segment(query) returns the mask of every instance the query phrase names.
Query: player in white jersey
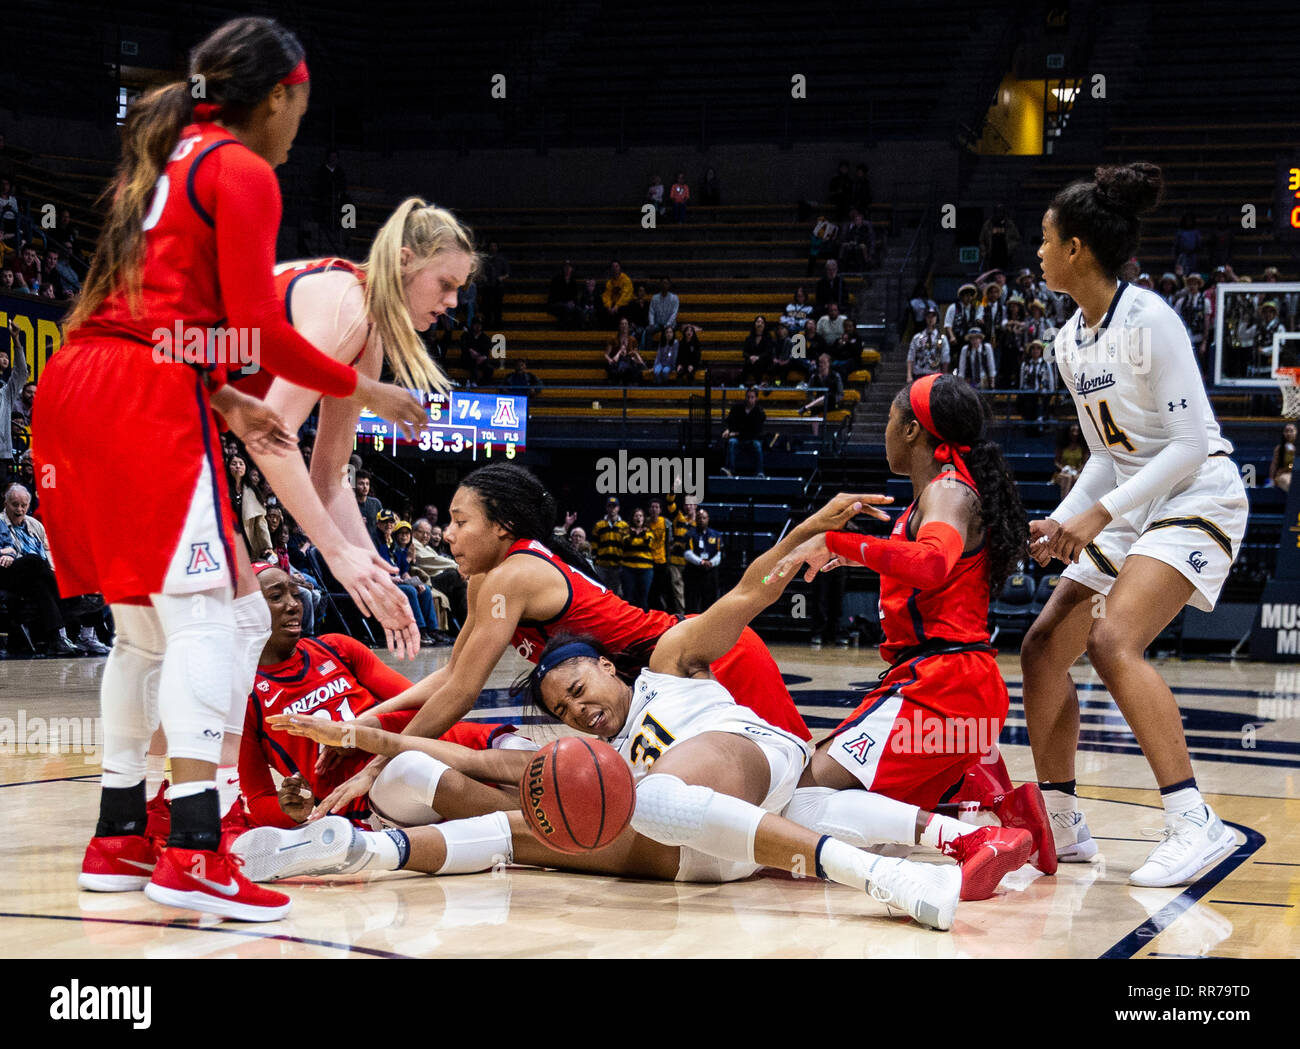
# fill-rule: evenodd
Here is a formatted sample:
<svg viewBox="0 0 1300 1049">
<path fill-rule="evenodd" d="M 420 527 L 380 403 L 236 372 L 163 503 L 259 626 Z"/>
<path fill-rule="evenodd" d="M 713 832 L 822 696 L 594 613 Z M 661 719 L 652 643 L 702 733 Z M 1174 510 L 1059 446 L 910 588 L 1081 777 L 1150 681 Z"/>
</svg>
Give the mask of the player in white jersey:
<svg viewBox="0 0 1300 1049">
<path fill-rule="evenodd" d="M 657 643 L 647 668 L 632 683 L 619 676 L 615 663 L 589 639 L 551 641 L 528 679 L 529 691 L 542 708 L 574 730 L 608 739 L 632 764 L 638 792 L 631 827 L 606 849 L 580 855 L 556 853 L 531 835 L 522 812 L 498 813 L 424 827 L 367 834 L 332 816 L 292 832 L 260 827 L 232 847 L 256 881 L 307 873 L 350 873 L 367 869 L 407 869 L 442 874 L 477 872 L 505 862 L 651 878 L 723 881 L 746 877 L 763 865 L 818 876 L 863 890 L 902 908 L 923 924 L 949 929 L 962 885 L 962 868 L 882 857 L 777 815 L 789 805 L 812 750 L 802 739 L 773 727 L 736 702 L 709 674 L 709 665 L 732 647 L 749 621 L 778 597 L 788 579 L 765 583 L 777 565 L 803 541 L 843 525 L 860 511 L 885 516 L 868 505 L 889 501 L 881 496 L 839 496 L 752 564 L 738 585 L 702 614 L 671 627 Z M 444 787 L 455 789 L 464 769 L 475 778 L 516 782 L 528 766 L 527 754 L 468 757 L 432 741 L 290 716 L 284 727 L 336 745 L 339 733 L 349 731 L 354 744 L 384 754 L 389 747 L 416 747 L 454 762 L 429 789 L 435 810 Z"/>
<path fill-rule="evenodd" d="M 1026 718 L 1038 775 L 1054 826 L 1060 860 L 1087 861 L 1097 852 L 1075 798 L 1074 764 L 1079 732 L 1079 707 L 1069 668 L 1085 652 L 1134 732 L 1161 789 L 1166 821 L 1165 837 L 1129 881 L 1157 887 L 1184 883 L 1235 848 L 1235 839 L 1198 792 L 1176 700 L 1143 653 L 1185 604 L 1211 611 L 1240 548 L 1247 517 L 1246 492 L 1208 401 L 1186 330 L 1173 310 L 1156 295 L 1118 280 L 1119 269 L 1137 247 L 1140 213 L 1155 205 L 1162 185 L 1158 167 L 1140 164 L 1097 169 L 1095 181 L 1074 183 L 1059 193 L 1044 216 L 1040 257 L 1047 286 L 1072 297 L 1080 307 L 1057 334 L 1055 348 L 1062 381 L 1073 397 L 1092 454 L 1070 493 L 1046 520 L 1031 522 L 1031 551 L 1041 565 L 1055 557 L 1067 563 L 1062 581 L 1026 636 L 1021 652 Z"/>
</svg>

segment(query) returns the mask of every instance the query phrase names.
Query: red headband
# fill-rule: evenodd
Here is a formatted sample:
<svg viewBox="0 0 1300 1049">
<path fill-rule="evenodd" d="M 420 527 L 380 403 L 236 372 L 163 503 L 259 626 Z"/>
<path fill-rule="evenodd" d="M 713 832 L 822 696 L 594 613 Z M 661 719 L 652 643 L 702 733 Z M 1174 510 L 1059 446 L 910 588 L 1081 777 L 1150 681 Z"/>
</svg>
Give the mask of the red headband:
<svg viewBox="0 0 1300 1049">
<path fill-rule="evenodd" d="M 279 566 L 271 563 L 258 561 L 260 562 L 253 562 L 251 566 L 256 576 L 260 576 L 265 571 L 274 568 L 278 568 Z"/>
<path fill-rule="evenodd" d="M 288 86 L 292 86 L 309 80 L 309 74 L 305 59 L 302 59 L 279 83 Z M 212 121 L 220 111 L 222 105 L 215 103 L 205 102 L 194 105 L 194 117 L 197 122 L 205 122 Z"/>
<path fill-rule="evenodd" d="M 924 430 L 940 442 L 934 452 L 934 461 L 952 464 L 958 476 L 978 493 L 978 488 L 962 457 L 971 451 L 970 445 L 956 445 L 939 434 L 934 424 L 930 405 L 932 390 L 941 373 L 933 373 L 913 382 L 909 391 L 909 401 L 913 413 Z"/>
</svg>

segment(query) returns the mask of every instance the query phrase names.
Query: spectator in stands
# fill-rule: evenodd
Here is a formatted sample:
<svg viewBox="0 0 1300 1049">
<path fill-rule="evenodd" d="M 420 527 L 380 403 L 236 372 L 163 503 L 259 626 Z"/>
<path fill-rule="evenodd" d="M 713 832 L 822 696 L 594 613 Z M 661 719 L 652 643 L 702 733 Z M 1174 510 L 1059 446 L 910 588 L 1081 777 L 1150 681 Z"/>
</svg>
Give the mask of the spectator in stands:
<svg viewBox="0 0 1300 1049">
<path fill-rule="evenodd" d="M 610 268 L 610 275 L 606 282 L 601 296 L 602 320 L 609 324 L 614 324 L 625 316 L 626 307 L 631 303 L 634 293 L 633 283 L 623 272 L 619 260 L 612 260 Z"/>
<path fill-rule="evenodd" d="M 781 323 L 785 324 L 790 332 L 802 332 L 805 322 L 813 317 L 813 306 L 808 300 L 805 286 L 801 285 L 796 288 L 793 299 L 786 307 L 780 319 Z"/>
<path fill-rule="evenodd" d="M 420 518 L 414 524 L 410 553 L 413 570 L 418 569 L 425 581 L 448 600 L 451 614 L 456 623 L 464 623 L 467 612 L 467 587 L 465 579 L 460 575 L 457 565 L 442 541 L 442 530 L 425 518 Z"/>
<path fill-rule="evenodd" d="M 509 262 L 500 251 L 497 242 L 491 241 L 488 245 L 479 280 L 480 285 L 479 290 L 480 308 L 485 317 L 485 324 L 499 331 L 503 326 L 502 310 L 506 284 L 511 274 Z"/>
<path fill-rule="evenodd" d="M 1193 212 L 1187 212 L 1182 215 L 1173 243 L 1173 262 L 1176 269 L 1183 273 L 1189 273 L 1200 269 L 1200 257 L 1203 239 Z"/>
<path fill-rule="evenodd" d="M 838 338 L 827 347 L 826 352 L 830 355 L 833 369 L 846 381 L 850 374 L 861 367 L 862 344 L 853 325 L 846 324 Z"/>
<path fill-rule="evenodd" d="M 716 171 L 713 167 L 709 167 L 701 181 L 700 203 L 705 206 L 721 206 L 720 181 Z"/>
<path fill-rule="evenodd" d="M 1173 272 L 1164 272 L 1161 277 L 1158 286 L 1157 291 L 1162 300 L 1172 308 L 1179 289 L 1178 277 Z"/>
<path fill-rule="evenodd" d="M 376 545 L 381 556 L 399 570 L 394 582 L 406 597 L 423 641 L 428 644 L 441 643 L 435 636 L 438 621 L 432 594 L 427 584 L 409 574 L 409 558 L 405 547 L 400 547 L 393 536 L 399 522 L 394 511 L 385 509 L 376 514 L 380 540 Z M 409 523 L 401 522 L 409 529 Z"/>
<path fill-rule="evenodd" d="M 1023 360 L 1029 340 L 1026 336 L 1025 302 L 1017 293 L 1009 297 L 1006 302 L 1006 317 L 1002 330 L 1002 345 L 1003 355 L 999 357 L 999 372 L 1014 376 Z"/>
<path fill-rule="evenodd" d="M 1018 398 L 1018 410 L 1023 420 L 1042 421 L 1045 417 L 1055 389 L 1055 379 L 1056 369 L 1044 358 L 1045 344 L 1038 339 L 1029 343 L 1024 360 L 1020 367 L 1019 388 L 1023 391 Z M 1027 432 L 1033 437 L 1041 434 L 1041 427 L 1030 427 Z"/>
<path fill-rule="evenodd" d="M 1142 271 L 1139 275 L 1134 285 L 1149 291 L 1155 291 L 1155 284 L 1153 279 L 1150 274 Z"/>
<path fill-rule="evenodd" d="M 932 302 L 925 308 L 923 316 L 924 329 L 912 337 L 907 354 L 907 383 L 926 375 L 949 371 L 951 364 L 951 349 L 947 336 L 938 330 L 938 315 L 936 306 Z"/>
<path fill-rule="evenodd" d="M 770 374 L 774 385 L 779 387 L 788 383 L 792 374 L 796 376 L 795 382 L 806 382 L 809 374 L 807 348 L 803 347 L 801 355 L 795 356 L 794 340 L 790 335 L 788 326 L 783 320 L 777 327 L 772 343 L 772 360 Z"/>
<path fill-rule="evenodd" d="M 719 591 L 718 577 L 722 556 L 721 536 L 709 527 L 709 515 L 702 507 L 696 510 L 695 525 L 688 532 L 684 557 L 686 562 L 684 574 L 687 614 L 703 612 L 718 599 Z"/>
<path fill-rule="evenodd" d="M 650 323 L 650 306 L 651 302 L 645 285 L 637 285 L 634 300 L 627 305 L 626 315 L 639 348 L 649 349 L 652 345 L 648 335 L 648 330 Z"/>
<path fill-rule="evenodd" d="M 468 371 L 468 384 L 471 388 L 480 385 L 485 385 L 491 382 L 495 369 L 492 357 L 492 339 L 483 331 L 484 323 L 483 315 L 477 315 L 470 328 L 463 334 L 461 342 L 462 354 L 462 366 Z"/>
<path fill-rule="evenodd" d="M 47 280 L 54 286 L 56 298 L 69 298 L 80 292 L 81 281 L 58 249 L 52 248 L 46 252 L 43 267 Z"/>
<path fill-rule="evenodd" d="M 246 478 L 246 482 L 254 491 L 264 506 L 270 506 L 275 497 L 270 486 L 255 463 L 248 467 Z"/>
<path fill-rule="evenodd" d="M 830 346 L 825 343 L 818 332 L 816 321 L 811 319 L 805 322 L 803 331 L 805 352 L 810 360 L 815 361 L 816 357 L 824 352 L 829 352 Z"/>
<path fill-rule="evenodd" d="M 627 386 L 639 383 L 646 366 L 640 354 L 637 342 L 631 331 L 627 318 L 622 318 L 618 323 L 618 330 L 614 338 L 607 343 L 605 355 L 605 363 L 608 381 L 612 384 Z"/>
<path fill-rule="evenodd" d="M 265 514 L 265 508 L 257 493 L 248 480 L 247 463 L 242 455 L 234 454 L 227 462 L 228 486 L 236 523 L 239 528 L 250 558 L 255 561 L 274 561 L 275 559 Z"/>
<path fill-rule="evenodd" d="M 833 210 L 836 220 L 843 221 L 848 215 L 849 211 L 853 204 L 854 190 L 854 183 L 850 171 L 850 167 L 848 161 L 841 161 L 838 166 L 837 173 L 832 177 L 828 186 L 828 202 Z"/>
<path fill-rule="evenodd" d="M 823 346 L 829 347 L 838 342 L 841 336 L 849 326 L 847 318 L 841 315 L 839 303 L 831 301 L 825 314 L 820 317 L 816 324 L 816 333 Z"/>
<path fill-rule="evenodd" d="M 873 196 L 869 176 L 869 170 L 866 164 L 858 163 L 853 178 L 852 203 L 864 216 L 868 215 L 873 202 Z"/>
<path fill-rule="evenodd" d="M 0 272 L 0 292 L 25 292 L 27 289 L 20 275 L 11 266 L 5 266 Z"/>
<path fill-rule="evenodd" d="M 798 409 L 801 416 L 815 413 L 819 416 L 811 422 L 812 436 L 817 437 L 820 432 L 820 420 L 825 418 L 828 413 L 837 409 L 843 397 L 843 382 L 840 376 L 831 366 L 831 356 L 824 352 L 817 359 L 816 370 L 808 381 L 810 399 Z"/>
<path fill-rule="evenodd" d="M 14 456 L 11 425 L 15 410 L 30 418 L 30 407 L 24 409 L 23 390 L 29 376 L 29 363 L 16 325 L 11 316 L 8 323 L 8 344 L 6 349 L 0 351 L 0 475 L 6 475 Z"/>
<path fill-rule="evenodd" d="M 629 527 L 624 537 L 620 569 L 623 599 L 632 605 L 645 611 L 649 611 L 649 596 L 653 578 L 652 536 L 646 525 L 645 512 L 639 507 L 634 509 Z"/>
<path fill-rule="evenodd" d="M 866 272 L 872 268 L 876 249 L 874 229 L 861 212 L 855 208 L 850 211 L 850 222 L 842 231 L 838 257 L 847 272 Z"/>
<path fill-rule="evenodd" d="M 26 287 L 34 293 L 39 292 L 43 280 L 41 263 L 34 247 L 30 244 L 26 244 L 21 249 L 18 262 L 15 268 L 17 274 L 21 276 Z"/>
<path fill-rule="evenodd" d="M 19 405 L 17 405 L 27 419 L 31 420 L 34 404 L 34 399 L 37 387 L 37 383 L 29 381 L 23 387 Z"/>
<path fill-rule="evenodd" d="M 986 269 L 998 268 L 1003 269 L 1009 268 L 1014 260 L 1020 237 L 1017 227 L 1008 215 L 1005 205 L 997 203 L 991 217 L 984 222 L 979 235 L 979 241 L 982 263 Z"/>
<path fill-rule="evenodd" d="M 328 249 L 339 254 L 346 253 L 350 227 L 344 223 L 344 208 L 353 205 L 348 191 L 346 174 L 340 165 L 338 149 L 330 149 L 316 173 L 313 195 L 314 208 L 323 239 Z"/>
<path fill-rule="evenodd" d="M 1134 256 L 1122 264 L 1118 275 L 1120 280 L 1130 283 L 1135 283 L 1142 272 L 1141 262 Z"/>
<path fill-rule="evenodd" d="M 1294 465 L 1297 439 L 1297 424 L 1293 421 L 1283 424 L 1279 444 L 1275 446 L 1270 463 L 1268 484 L 1289 493 Z"/>
<path fill-rule="evenodd" d="M 771 335 L 767 330 L 766 318 L 759 314 L 754 320 L 742 348 L 742 363 L 740 375 L 741 384 L 765 382 L 771 369 L 773 353 Z"/>
<path fill-rule="evenodd" d="M 660 289 L 651 299 L 647 332 L 648 339 L 656 339 L 669 327 L 676 328 L 680 302 L 678 297 L 672 290 L 671 279 L 667 276 L 663 276 L 660 281 Z"/>
<path fill-rule="evenodd" d="M 702 357 L 702 350 L 695 324 L 684 324 L 676 364 L 676 375 L 679 383 L 694 384 L 696 380 L 696 374 L 701 365 Z"/>
<path fill-rule="evenodd" d="M 918 282 L 912 290 L 911 297 L 903 311 L 903 315 L 900 321 L 900 330 L 905 338 L 909 339 L 925 326 L 925 314 L 927 310 L 932 310 L 938 315 L 939 310 L 937 302 L 931 298 L 925 282 Z"/>
<path fill-rule="evenodd" d="M 696 507 L 693 501 L 686 500 L 680 505 L 678 493 L 669 492 L 666 497 L 666 519 L 670 527 L 670 535 L 667 552 L 671 602 L 667 610 L 678 615 L 684 615 L 686 611 L 684 576 L 686 565 L 685 553 L 687 546 L 687 536 L 694 518 Z"/>
<path fill-rule="evenodd" d="M 677 338 L 674 327 L 670 324 L 660 333 L 653 369 L 656 384 L 662 384 L 670 378 L 675 378 L 677 373 L 677 360 L 681 341 Z"/>
<path fill-rule="evenodd" d="M 622 596 L 622 554 L 625 538 L 629 530 L 628 522 L 622 519 L 619 513 L 619 499 L 611 495 L 607 500 L 605 516 L 598 521 L 592 529 L 591 542 L 595 550 L 594 564 L 601 581 L 607 588 L 618 596 Z"/>
<path fill-rule="evenodd" d="M 576 301 L 578 322 L 582 329 L 587 330 L 594 328 L 602 309 L 601 297 L 596 288 L 596 279 L 587 277 Z"/>
<path fill-rule="evenodd" d="M 1207 353 L 1210 320 L 1206 300 L 1202 293 L 1204 279 L 1199 272 L 1188 272 L 1185 277 L 1185 288 L 1174 300 L 1173 307 L 1186 328 L 1203 375 L 1208 375 L 1212 364 Z"/>
<path fill-rule="evenodd" d="M 1020 362 L 1018 352 L 1007 359 L 1006 332 L 1007 306 L 1002 294 L 1002 286 L 996 281 L 992 281 L 984 287 L 985 303 L 980 307 L 979 322 L 984 331 L 986 343 L 992 351 L 997 362 L 998 370 L 1010 380 L 1014 380 Z"/>
<path fill-rule="evenodd" d="M 569 542 L 579 554 L 591 560 L 593 557 L 593 552 L 585 530 L 579 526 L 575 526 L 568 534 Z"/>
<path fill-rule="evenodd" d="M 1026 267 L 1019 270 L 1015 282 L 1016 290 L 1027 303 L 1039 297 L 1040 286 L 1031 269 Z"/>
<path fill-rule="evenodd" d="M 565 260 L 561 270 L 552 278 L 548 294 L 548 310 L 566 330 L 578 327 L 580 315 L 578 301 L 582 291 L 574 274 L 574 268 L 569 260 Z"/>
<path fill-rule="evenodd" d="M 1051 481 L 1057 484 L 1060 491 L 1062 500 L 1069 494 L 1090 454 L 1087 444 L 1083 438 L 1080 425 L 1076 422 L 1061 430 L 1058 439 L 1054 464 L 1056 469 Z"/>
<path fill-rule="evenodd" d="M 664 199 L 664 188 L 662 176 L 656 174 L 652 178 L 646 194 L 646 202 L 654 206 L 657 219 L 665 216 L 667 208 Z"/>
<path fill-rule="evenodd" d="M 377 525 L 377 514 L 383 508 L 379 499 L 371 494 L 372 488 L 372 475 L 368 470 L 357 469 L 354 476 L 354 488 L 359 510 L 372 540 L 378 549 L 380 541 L 380 535 Z"/>
<path fill-rule="evenodd" d="M 44 280 L 40 286 L 39 297 L 48 300 L 57 300 L 58 296 L 56 287 L 50 280 Z"/>
<path fill-rule="evenodd" d="M 12 191 L 12 183 L 7 179 L 0 178 L 0 261 L 5 261 L 17 254 L 20 244 L 20 211 L 18 202 Z"/>
<path fill-rule="evenodd" d="M 646 527 L 650 537 L 650 548 L 653 567 L 653 575 L 649 595 L 649 608 L 669 611 L 673 610 L 672 588 L 667 561 L 667 550 L 673 527 L 662 514 L 662 503 L 658 498 L 649 500 Z"/>
<path fill-rule="evenodd" d="M 816 316 L 819 318 L 827 313 L 832 302 L 843 311 L 848 301 L 843 278 L 839 273 L 838 262 L 832 258 L 827 261 L 824 275 L 818 283 L 816 291 Z"/>
<path fill-rule="evenodd" d="M 1281 293 L 1271 293 L 1271 297 L 1279 303 L 1280 313 L 1280 318 L 1288 331 L 1294 331 L 1300 324 L 1300 292 L 1293 291 Z M 1264 269 L 1261 280 L 1268 283 L 1277 283 L 1283 280 L 1277 267 L 1269 266 Z"/>
<path fill-rule="evenodd" d="M 742 403 L 734 405 L 730 411 L 721 438 L 727 442 L 726 461 L 723 471 L 727 476 L 734 476 L 736 468 L 736 456 L 739 446 L 743 444 L 752 447 L 756 457 L 756 476 L 764 479 L 763 464 L 763 429 L 766 417 L 763 409 L 758 406 L 758 388 L 751 385 L 747 389 Z"/>
<path fill-rule="evenodd" d="M 454 638 L 449 635 L 451 608 L 448 597 L 432 582 L 426 569 L 419 564 L 414 543 L 413 529 L 409 522 L 399 519 L 393 527 L 393 550 L 399 573 L 397 581 L 415 586 L 422 604 L 427 593 L 432 609 L 432 618 L 426 612 L 427 626 L 426 639 L 435 644 L 451 644 Z"/>
<path fill-rule="evenodd" d="M 524 358 L 516 361 L 514 369 L 507 380 L 502 392 L 518 396 L 532 397 L 540 393 L 543 387 L 542 381 L 534 374 L 528 371 L 528 363 Z"/>
<path fill-rule="evenodd" d="M 471 327 L 478 312 L 478 283 L 476 278 L 471 277 L 464 286 L 458 289 L 457 302 L 457 310 L 464 310 L 463 324 L 466 331 Z M 438 324 L 430 329 L 441 331 L 443 327 L 442 322 L 444 318 L 440 317 Z M 449 336 L 445 343 L 442 338 L 438 338 L 438 342 L 445 347 L 446 343 L 450 341 Z M 445 329 L 450 336 L 451 327 L 449 326 Z"/>
<path fill-rule="evenodd" d="M 971 328 L 979 324 L 980 316 L 980 309 L 976 301 L 978 290 L 974 283 L 965 283 L 958 289 L 959 300 L 948 307 L 943 322 L 944 333 L 955 353 L 965 346 L 966 334 Z"/>
<path fill-rule="evenodd" d="M 1271 353 L 1275 338 L 1280 333 L 1285 334 L 1288 330 L 1280 319 L 1277 299 L 1270 298 L 1261 303 L 1258 317 L 1257 344 L 1270 372 L 1272 363 Z"/>
<path fill-rule="evenodd" d="M 669 193 L 672 202 L 673 212 L 674 223 L 685 223 L 687 204 L 690 199 L 690 191 L 685 172 L 679 171 Z"/>
<path fill-rule="evenodd" d="M 73 221 L 70 211 L 66 208 L 59 210 L 57 223 L 52 232 L 55 239 L 61 243 L 67 250 L 70 257 L 78 257 L 79 253 L 80 229 Z"/>
<path fill-rule="evenodd" d="M 956 373 L 974 387 L 984 389 L 993 389 L 996 384 L 996 361 L 992 347 L 986 344 L 983 329 L 977 325 L 969 329 L 966 334 L 966 343 L 961 352 Z"/>
<path fill-rule="evenodd" d="M 426 504 L 423 510 L 423 516 L 427 521 L 431 528 L 440 531 L 438 523 L 440 519 L 438 508 L 435 504 Z M 417 533 L 418 531 L 418 521 L 417 523 Z"/>
<path fill-rule="evenodd" d="M 821 259 L 829 259 L 834 257 L 838 249 L 839 226 L 824 215 L 818 215 L 810 237 L 807 274 L 810 278 L 814 274 L 817 262 Z"/>
<path fill-rule="evenodd" d="M 1054 337 L 1055 327 L 1047 316 L 1044 302 L 1039 299 L 1034 299 L 1029 303 L 1027 308 L 1028 316 L 1024 322 L 1023 335 L 1026 343 L 1038 339 L 1048 345 Z"/>
<path fill-rule="evenodd" d="M 33 603 L 44 638 L 39 647 L 43 654 L 53 656 L 73 656 L 85 654 L 83 649 L 72 643 L 67 637 L 48 540 L 41 523 L 28 515 L 31 493 L 25 486 L 14 482 L 5 490 L 3 511 L 0 515 L 0 589 L 9 591 Z"/>
</svg>

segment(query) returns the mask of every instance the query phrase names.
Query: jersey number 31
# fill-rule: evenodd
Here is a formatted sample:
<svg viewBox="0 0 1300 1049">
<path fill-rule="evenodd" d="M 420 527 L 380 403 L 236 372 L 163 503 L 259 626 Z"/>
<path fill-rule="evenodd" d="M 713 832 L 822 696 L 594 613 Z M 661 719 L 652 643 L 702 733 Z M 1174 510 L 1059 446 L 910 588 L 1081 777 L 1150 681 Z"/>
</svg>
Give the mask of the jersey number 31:
<svg viewBox="0 0 1300 1049">
<path fill-rule="evenodd" d="M 633 764 L 642 764 L 648 769 L 675 740 L 675 737 L 651 717 L 646 716 L 643 721 L 641 730 L 632 743 L 630 750 L 630 759 Z"/>
</svg>

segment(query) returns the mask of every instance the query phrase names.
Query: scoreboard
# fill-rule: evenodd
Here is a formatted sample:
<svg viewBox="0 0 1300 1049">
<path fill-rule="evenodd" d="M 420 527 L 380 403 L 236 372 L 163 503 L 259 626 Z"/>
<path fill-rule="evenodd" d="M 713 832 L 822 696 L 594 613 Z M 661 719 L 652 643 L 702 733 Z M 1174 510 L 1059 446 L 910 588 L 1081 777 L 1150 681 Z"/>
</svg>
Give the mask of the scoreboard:
<svg viewBox="0 0 1300 1049">
<path fill-rule="evenodd" d="M 511 460 L 526 447 L 527 397 L 502 394 L 453 391 L 447 396 L 433 395 L 427 402 L 428 421 L 413 438 L 408 438 L 391 422 L 366 409 L 362 411 L 357 424 L 353 447 L 392 455 L 425 456 L 467 456 L 474 461 L 499 457 Z"/>
<path fill-rule="evenodd" d="M 1274 211 L 1276 233 L 1280 239 L 1300 240 L 1300 154 L 1278 159 Z"/>
</svg>

